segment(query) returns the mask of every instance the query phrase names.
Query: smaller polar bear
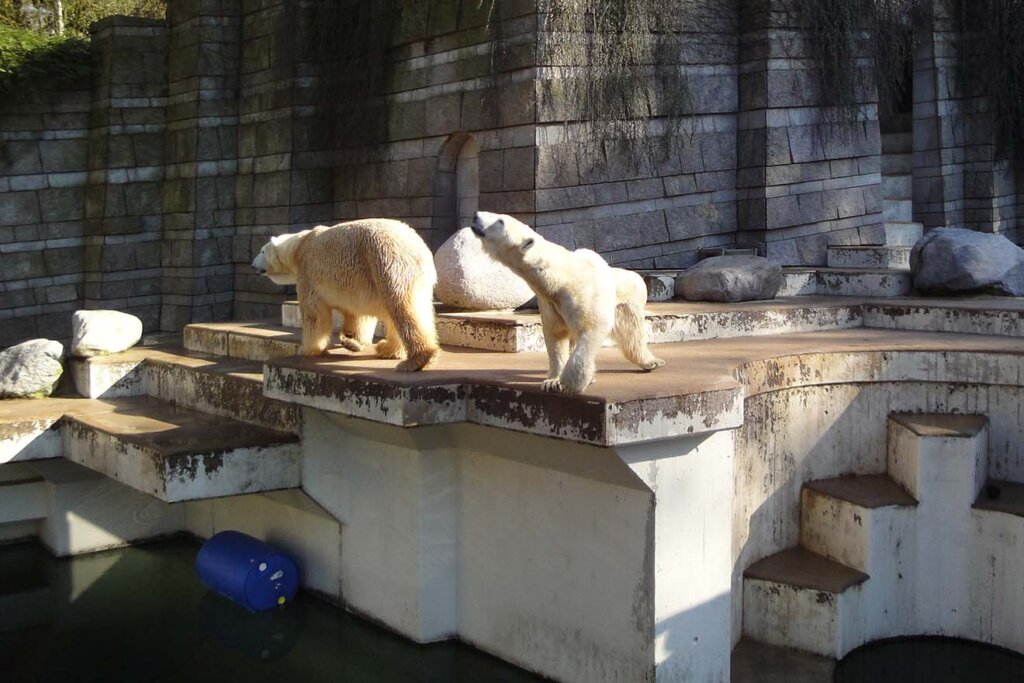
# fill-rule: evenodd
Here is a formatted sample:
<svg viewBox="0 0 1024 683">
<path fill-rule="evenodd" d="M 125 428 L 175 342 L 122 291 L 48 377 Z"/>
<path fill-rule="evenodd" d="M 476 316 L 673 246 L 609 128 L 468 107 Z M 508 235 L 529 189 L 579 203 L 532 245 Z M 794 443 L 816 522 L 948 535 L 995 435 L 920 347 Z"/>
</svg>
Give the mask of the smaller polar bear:
<svg viewBox="0 0 1024 683">
<path fill-rule="evenodd" d="M 437 278 L 431 252 L 422 239 L 411 227 L 399 221 L 383 219 L 365 219 L 273 237 L 262 249 L 252 263 L 253 268 L 279 284 L 296 284 L 302 323 L 301 356 L 321 355 L 330 343 L 333 325 L 332 313 L 335 309 L 344 315 L 342 346 L 356 352 L 372 342 L 377 317 L 386 323 L 387 337 L 377 344 L 375 351 L 379 358 L 406 358 L 396 367 L 398 371 L 413 372 L 429 366 L 439 355 L 433 301 L 433 291 Z"/>
<path fill-rule="evenodd" d="M 523 223 L 507 215 L 477 212 L 471 229 L 481 240 L 487 252 L 525 280 L 537 295 L 549 361 L 549 372 L 542 389 L 570 394 L 579 394 L 594 381 L 596 369 L 595 357 L 603 342 L 610 335 L 617 342 L 624 356 L 644 370 L 651 371 L 664 365 L 664 361 L 654 356 L 647 347 L 644 309 L 647 299 L 647 290 L 642 278 L 636 273 L 611 267 L 595 252 L 583 249 L 572 252 L 559 245 L 549 242 Z"/>
</svg>

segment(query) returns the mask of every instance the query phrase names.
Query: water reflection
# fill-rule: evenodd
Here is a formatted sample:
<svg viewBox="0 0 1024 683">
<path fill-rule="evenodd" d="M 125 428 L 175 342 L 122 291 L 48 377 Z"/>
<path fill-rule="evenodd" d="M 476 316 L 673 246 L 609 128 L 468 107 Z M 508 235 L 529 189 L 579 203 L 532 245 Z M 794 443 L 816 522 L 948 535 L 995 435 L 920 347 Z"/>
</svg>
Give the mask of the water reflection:
<svg viewBox="0 0 1024 683">
<path fill-rule="evenodd" d="M 1024 680 L 1024 656 L 996 647 L 965 641 L 941 638 L 908 638 L 870 644 L 851 653 L 836 666 L 835 683 L 963 683 L 977 681 L 987 683 L 1019 683 Z"/>
<path fill-rule="evenodd" d="M 192 567 L 199 545 L 179 540 L 68 560 L 53 560 L 37 545 L 0 547 L 0 679 L 3 683 L 111 681 L 244 681 L 248 683 L 292 681 L 362 683 L 446 683 L 452 681 L 514 683 L 539 680 L 529 674 L 456 642 L 421 647 L 303 594 L 284 611 L 253 615 L 207 591 L 195 577 Z"/>
</svg>

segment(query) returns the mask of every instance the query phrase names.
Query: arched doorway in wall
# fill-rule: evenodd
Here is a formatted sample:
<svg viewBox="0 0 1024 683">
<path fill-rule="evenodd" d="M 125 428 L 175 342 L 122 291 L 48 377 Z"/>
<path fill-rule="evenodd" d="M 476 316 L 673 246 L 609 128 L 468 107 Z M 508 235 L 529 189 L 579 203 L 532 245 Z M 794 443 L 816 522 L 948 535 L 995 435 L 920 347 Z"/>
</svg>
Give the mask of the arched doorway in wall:
<svg viewBox="0 0 1024 683">
<path fill-rule="evenodd" d="M 435 251 L 453 234 L 461 228 L 469 225 L 479 206 L 479 145 L 472 135 L 465 133 L 455 133 L 447 140 L 440 150 L 434 185 L 434 204 L 431 246 Z"/>
</svg>

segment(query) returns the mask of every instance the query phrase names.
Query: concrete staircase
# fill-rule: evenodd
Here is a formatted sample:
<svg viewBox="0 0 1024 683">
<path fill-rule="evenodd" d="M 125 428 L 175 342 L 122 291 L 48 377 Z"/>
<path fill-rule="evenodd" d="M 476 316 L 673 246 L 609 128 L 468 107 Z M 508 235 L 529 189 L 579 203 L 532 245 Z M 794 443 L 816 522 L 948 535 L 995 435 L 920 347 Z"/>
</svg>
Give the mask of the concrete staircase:
<svg viewBox="0 0 1024 683">
<path fill-rule="evenodd" d="M 827 268 L 785 268 L 786 281 L 781 295 L 790 296 L 818 295 L 890 298 L 908 296 L 912 291 L 912 279 L 910 273 L 910 255 L 912 247 L 923 235 L 923 225 L 913 221 L 913 159 L 912 134 L 908 132 L 883 133 L 882 178 L 883 205 L 882 222 L 872 243 L 865 245 L 830 245 L 827 249 Z"/>
<path fill-rule="evenodd" d="M 750 640 L 838 659 L 862 644 L 884 638 L 921 634 L 968 638 L 1019 649 L 1024 637 L 1010 610 L 982 598 L 990 591 L 1011 602 L 1024 598 L 1022 589 L 1000 592 L 1014 565 L 1024 551 L 1024 484 L 988 481 L 988 420 L 979 416 L 945 415 L 892 415 L 888 425 L 887 473 L 843 477 L 807 482 L 801 490 L 799 545 L 758 561 L 745 570 L 743 585 L 743 633 Z"/>
</svg>

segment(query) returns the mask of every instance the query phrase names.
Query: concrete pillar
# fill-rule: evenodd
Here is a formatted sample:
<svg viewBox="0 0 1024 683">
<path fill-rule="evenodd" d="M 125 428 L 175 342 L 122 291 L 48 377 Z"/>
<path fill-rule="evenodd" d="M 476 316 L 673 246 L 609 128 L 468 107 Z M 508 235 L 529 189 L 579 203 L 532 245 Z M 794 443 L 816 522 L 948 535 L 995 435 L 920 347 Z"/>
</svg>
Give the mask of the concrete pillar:
<svg viewBox="0 0 1024 683">
<path fill-rule="evenodd" d="M 164 212 L 163 241 L 161 247 L 162 283 L 161 330 L 178 331 L 187 323 L 229 319 L 232 313 L 233 293 L 232 237 L 235 229 L 235 175 L 237 171 L 238 74 L 241 3 L 237 0 L 218 2 L 175 2 L 168 7 L 169 40 L 166 151 L 166 176 L 162 186 Z"/>
<path fill-rule="evenodd" d="M 162 235 L 163 210 L 160 189 L 163 176 L 163 133 L 165 124 L 167 31 L 163 21 L 113 17 L 94 24 L 92 45 L 94 73 L 85 209 L 85 263 L 84 308 L 114 308 L 140 316 L 147 331 L 158 329 L 160 305 L 160 242 Z"/>
<path fill-rule="evenodd" d="M 787 265 L 825 265 L 828 244 L 874 244 L 884 240 L 880 167 L 881 141 L 877 113 L 877 91 L 872 87 L 859 94 L 858 111 L 841 113 L 825 106 L 816 69 L 806 68 L 812 56 L 792 0 L 747 0 L 741 25 L 739 134 L 738 141 L 739 233 L 744 241 L 764 242 L 767 255 Z"/>
</svg>

